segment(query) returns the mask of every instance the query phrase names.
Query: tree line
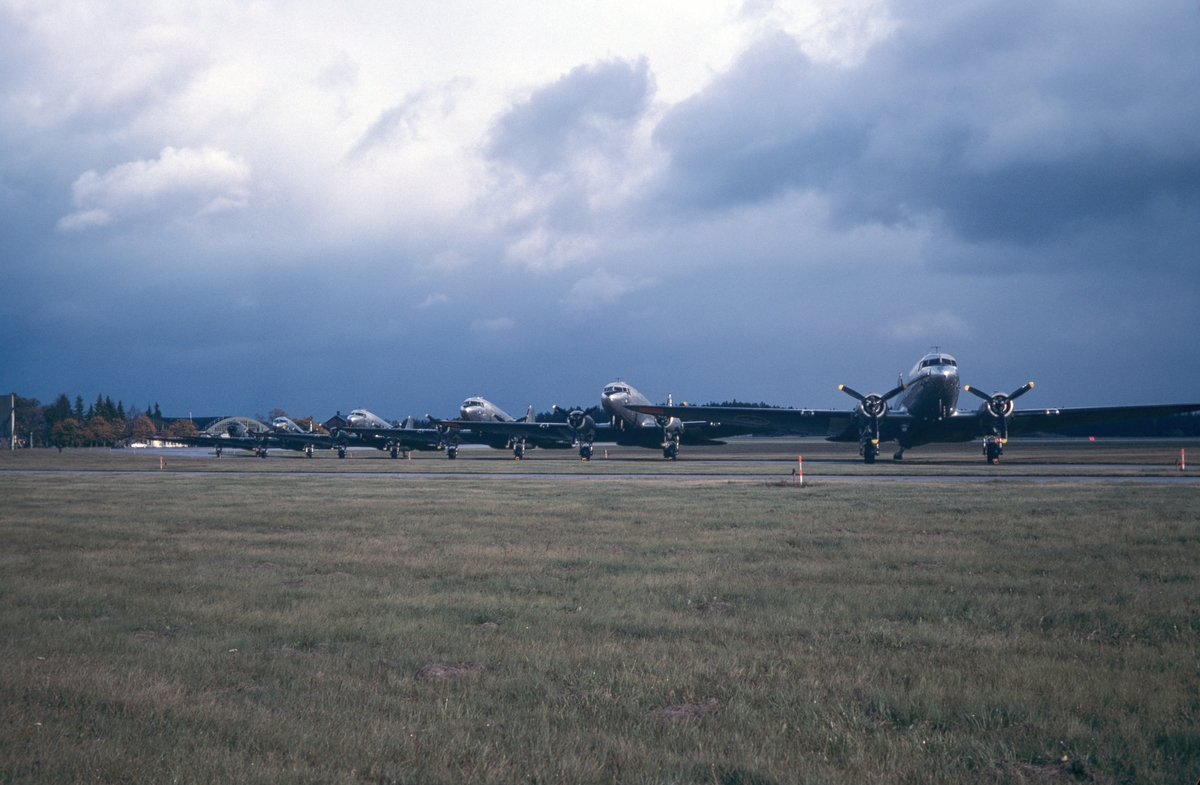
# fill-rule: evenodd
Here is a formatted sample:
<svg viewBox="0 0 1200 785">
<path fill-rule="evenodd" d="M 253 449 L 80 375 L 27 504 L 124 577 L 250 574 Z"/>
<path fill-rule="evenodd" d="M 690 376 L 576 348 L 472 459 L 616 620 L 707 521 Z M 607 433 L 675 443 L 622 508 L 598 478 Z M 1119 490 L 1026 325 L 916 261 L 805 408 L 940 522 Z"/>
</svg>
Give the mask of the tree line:
<svg viewBox="0 0 1200 785">
<path fill-rule="evenodd" d="M 98 394 L 96 400 L 85 407 L 82 396 L 77 395 L 73 401 L 63 392 L 51 404 L 43 405 L 35 398 L 16 397 L 15 412 L 17 438 L 26 446 L 51 447 L 111 447 L 134 441 L 148 441 L 163 433 L 174 436 L 194 435 L 197 431 L 190 419 L 165 419 L 157 403 L 142 410 L 132 405 L 127 410 L 122 401 L 113 402 L 110 396 Z"/>
</svg>

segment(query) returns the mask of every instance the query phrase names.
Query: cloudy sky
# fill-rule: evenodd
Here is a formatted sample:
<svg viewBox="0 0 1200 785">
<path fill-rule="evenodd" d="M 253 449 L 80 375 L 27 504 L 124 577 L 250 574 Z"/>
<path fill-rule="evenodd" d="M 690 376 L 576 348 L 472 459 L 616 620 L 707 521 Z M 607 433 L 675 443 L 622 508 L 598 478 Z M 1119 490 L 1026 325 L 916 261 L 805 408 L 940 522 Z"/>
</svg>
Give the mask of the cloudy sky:
<svg viewBox="0 0 1200 785">
<path fill-rule="evenodd" d="M 481 393 L 508 409 L 597 403 L 601 386 L 620 376 L 656 400 L 747 400 L 820 407 L 851 405 L 836 384 L 883 391 L 934 344 L 958 357 L 965 382 L 999 391 L 1034 380 L 1029 407 L 1200 400 L 1200 12 L 1196 0 L 1138 4 L 1113 0 L 933 0 L 573 2 L 139 2 L 0 0 L 0 386 L 47 401 L 60 392 L 160 404 L 165 414 L 263 412 L 273 407 L 321 417 L 362 405 L 388 417 L 454 413 L 463 397 Z"/>
</svg>

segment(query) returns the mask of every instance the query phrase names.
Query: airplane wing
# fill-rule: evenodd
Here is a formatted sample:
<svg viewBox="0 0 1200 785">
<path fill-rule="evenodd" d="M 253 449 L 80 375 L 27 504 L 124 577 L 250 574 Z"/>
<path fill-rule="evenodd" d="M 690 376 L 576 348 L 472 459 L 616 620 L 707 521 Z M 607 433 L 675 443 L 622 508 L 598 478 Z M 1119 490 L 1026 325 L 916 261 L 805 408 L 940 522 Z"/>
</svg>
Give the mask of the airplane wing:
<svg viewBox="0 0 1200 785">
<path fill-rule="evenodd" d="M 1064 429 L 1175 415 L 1200 410 L 1200 404 L 1169 404 L 1162 405 L 1068 408 L 1064 409 L 1018 410 L 1013 412 L 1008 424 L 1009 434 L 1056 431 Z"/>
<path fill-rule="evenodd" d="M 397 427 L 391 428 L 357 427 L 345 426 L 338 429 L 339 434 L 349 434 L 355 437 L 354 441 L 334 437 L 335 442 L 348 446 L 356 445 L 376 447 L 378 449 L 385 449 L 390 443 L 402 448 L 434 448 L 442 442 L 442 433 L 435 429 L 424 429 Z"/>
<path fill-rule="evenodd" d="M 333 448 L 333 440 L 331 435 L 305 432 L 285 431 L 272 431 L 263 435 L 267 438 L 275 440 L 287 448 L 292 449 L 301 449 L 308 445 L 325 449 Z"/>
<path fill-rule="evenodd" d="M 256 450 L 260 445 L 260 441 L 252 437 L 216 436 L 205 434 L 199 434 L 183 436 L 175 436 L 164 434 L 157 434 L 152 438 L 156 440 L 198 447 L 217 447 L 237 449 Z"/>
<path fill-rule="evenodd" d="M 437 425 L 459 431 L 469 431 L 473 434 L 489 439 L 493 438 L 508 439 L 523 439 L 536 443 L 550 443 L 572 445 L 575 441 L 575 432 L 568 423 L 511 421 L 512 422 L 490 421 L 483 422 L 466 420 L 433 420 Z"/>
<path fill-rule="evenodd" d="M 721 426 L 734 426 L 742 433 L 783 431 L 802 436 L 838 437 L 852 426 L 853 410 L 822 410 L 756 407 L 702 406 L 666 406 L 630 405 L 631 410 L 658 417 L 665 416 L 678 418 L 684 422 L 686 428 L 705 425 L 715 429 Z"/>
</svg>

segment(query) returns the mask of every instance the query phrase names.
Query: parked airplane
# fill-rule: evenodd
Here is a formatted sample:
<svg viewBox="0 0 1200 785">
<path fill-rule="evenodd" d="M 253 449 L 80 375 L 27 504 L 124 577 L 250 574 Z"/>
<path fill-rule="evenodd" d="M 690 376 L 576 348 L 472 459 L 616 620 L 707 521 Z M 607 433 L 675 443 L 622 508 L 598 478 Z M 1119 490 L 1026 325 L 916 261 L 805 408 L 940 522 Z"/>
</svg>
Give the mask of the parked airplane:
<svg viewBox="0 0 1200 785">
<path fill-rule="evenodd" d="M 609 417 L 608 430 L 597 435 L 597 441 L 612 441 L 620 445 L 662 449 L 664 458 L 676 460 L 680 444 L 695 445 L 722 445 L 721 438 L 752 433 L 756 428 L 738 423 L 714 421 L 692 417 L 690 409 L 680 415 L 656 416 L 644 409 L 650 405 L 649 400 L 625 381 L 617 381 L 604 386 L 600 404 Z M 668 395 L 668 408 L 672 408 Z"/>
<path fill-rule="evenodd" d="M 512 449 L 515 459 L 523 459 L 526 449 L 538 447 L 552 449 L 579 447 L 581 459 L 587 460 L 591 458 L 596 426 L 591 416 L 593 410 L 568 412 L 555 406 L 555 410 L 566 415 L 567 422 L 537 422 L 534 406 L 530 405 L 525 416 L 518 420 L 513 418 L 490 401 L 478 396 L 465 400 L 460 408 L 460 417 L 455 420 L 441 420 L 428 416 L 438 427 L 450 434 L 447 449 L 449 458 L 456 458 L 458 445 L 464 441 L 486 444 L 497 449 Z"/>
<path fill-rule="evenodd" d="M 1200 410 L 1200 404 L 1185 404 L 1030 410 L 1014 410 L 1014 401 L 1033 388 L 1032 381 L 1010 393 L 996 392 L 989 395 L 969 385 L 960 387 L 985 401 L 976 411 L 958 411 L 957 405 L 960 388 L 957 361 L 951 356 L 936 350 L 922 357 L 899 385 L 885 393 L 863 395 L 842 384 L 838 388 L 860 402 L 853 410 L 814 410 L 804 409 L 704 406 L 662 406 L 636 405 L 628 407 L 664 422 L 676 417 L 699 417 L 714 424 L 729 423 L 740 424 L 759 431 L 784 430 L 803 436 L 824 436 L 831 441 L 858 441 L 864 462 L 874 463 L 880 442 L 896 441 L 900 448 L 893 457 L 899 461 L 906 449 L 933 442 L 965 442 L 982 436 L 984 454 L 989 463 L 997 464 L 1009 435 L 1077 427 L 1164 416 Z M 896 409 L 889 408 L 888 402 L 903 393 Z"/>
<path fill-rule="evenodd" d="M 435 451 L 445 448 L 443 434 L 436 429 L 417 428 L 414 420 L 410 415 L 403 423 L 393 424 L 364 409 L 355 409 L 346 417 L 346 426 L 334 429 L 331 435 L 339 457 L 344 459 L 347 448 L 355 446 L 370 447 L 388 452 L 392 458 L 407 457 L 411 451 Z"/>
<path fill-rule="evenodd" d="M 212 447 L 219 458 L 225 448 L 241 449 L 253 452 L 259 457 L 266 458 L 270 446 L 283 446 L 280 444 L 272 445 L 268 440 L 269 427 L 265 424 L 242 417 L 223 419 L 218 425 L 225 425 L 218 433 L 202 432 L 193 435 L 177 436 L 166 434 L 159 434 L 155 438 L 162 441 L 198 447 Z"/>
<path fill-rule="evenodd" d="M 267 446 L 278 446 L 283 448 L 302 451 L 309 457 L 313 456 L 314 449 L 331 449 L 335 446 L 332 437 L 328 434 L 305 430 L 285 415 L 272 420 L 270 431 L 259 437 L 261 441 L 270 442 L 262 447 L 261 457 L 265 457 Z"/>
<path fill-rule="evenodd" d="M 536 416 L 534 405 L 530 405 L 525 416 L 518 420 L 509 415 L 497 406 L 484 398 L 476 396 L 465 400 L 460 407 L 460 419 L 477 422 L 536 422 Z"/>
</svg>

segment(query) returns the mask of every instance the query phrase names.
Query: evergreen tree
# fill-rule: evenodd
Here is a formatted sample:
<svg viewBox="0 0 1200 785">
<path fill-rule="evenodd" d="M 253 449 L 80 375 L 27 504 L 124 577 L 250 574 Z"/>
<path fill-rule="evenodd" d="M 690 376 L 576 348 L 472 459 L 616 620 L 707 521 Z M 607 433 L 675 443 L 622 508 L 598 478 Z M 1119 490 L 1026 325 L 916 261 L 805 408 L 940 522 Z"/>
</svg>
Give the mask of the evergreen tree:
<svg viewBox="0 0 1200 785">
<path fill-rule="evenodd" d="M 126 412 L 122 401 L 118 400 L 116 411 L 117 416 L 120 421 L 125 421 L 127 418 Z"/>
<path fill-rule="evenodd" d="M 156 402 L 154 405 L 154 411 L 153 416 L 155 419 L 162 420 L 163 416 L 159 407 L 159 404 Z"/>
<path fill-rule="evenodd" d="M 72 416 L 72 412 L 70 400 L 65 393 L 61 393 L 54 402 L 45 408 L 43 415 L 48 427 L 52 428 L 55 423 L 60 422 Z"/>
<path fill-rule="evenodd" d="M 82 423 L 85 419 L 85 412 L 83 406 L 83 401 L 82 396 L 77 395 L 75 401 L 73 415 L 74 419 Z"/>
</svg>

